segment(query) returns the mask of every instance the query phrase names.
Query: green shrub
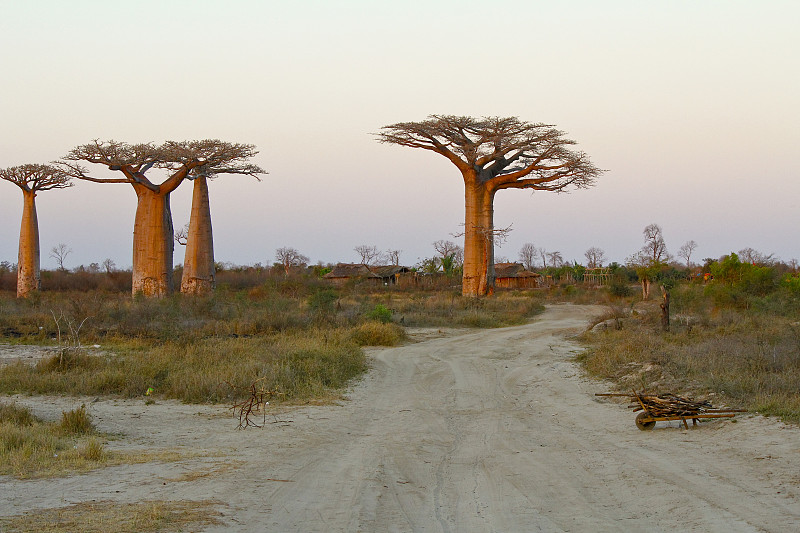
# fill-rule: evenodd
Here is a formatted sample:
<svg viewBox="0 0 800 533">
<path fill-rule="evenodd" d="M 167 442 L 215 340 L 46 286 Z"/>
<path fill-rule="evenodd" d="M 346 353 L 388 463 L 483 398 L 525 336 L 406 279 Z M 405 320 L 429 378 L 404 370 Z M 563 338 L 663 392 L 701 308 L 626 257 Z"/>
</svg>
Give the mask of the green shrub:
<svg viewBox="0 0 800 533">
<path fill-rule="evenodd" d="M 366 316 L 368 319 L 378 321 L 383 323 L 387 323 L 391 322 L 392 318 L 392 311 L 382 304 L 377 304 Z"/>
<path fill-rule="evenodd" d="M 620 275 L 613 275 L 608 286 L 608 291 L 612 296 L 622 298 L 631 296 L 633 291 L 627 278 Z"/>
<path fill-rule="evenodd" d="M 338 293 L 335 290 L 327 288 L 318 290 L 311 295 L 308 300 L 309 309 L 314 318 L 319 319 L 330 319 L 335 312 L 335 304 L 339 297 Z"/>
</svg>

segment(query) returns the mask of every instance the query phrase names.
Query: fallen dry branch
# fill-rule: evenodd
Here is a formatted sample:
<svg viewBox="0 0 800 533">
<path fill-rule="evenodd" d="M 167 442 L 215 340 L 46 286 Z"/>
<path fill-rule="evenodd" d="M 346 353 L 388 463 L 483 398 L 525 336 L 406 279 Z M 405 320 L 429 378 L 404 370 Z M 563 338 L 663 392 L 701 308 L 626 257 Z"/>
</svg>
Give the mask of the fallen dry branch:
<svg viewBox="0 0 800 533">
<path fill-rule="evenodd" d="M 266 406 L 269 405 L 269 400 L 278 395 L 283 395 L 278 391 L 270 390 L 260 385 L 264 378 L 255 381 L 248 387 L 239 387 L 235 386 L 229 382 L 225 381 L 232 389 L 244 392 L 247 396 L 243 401 L 233 404 L 232 409 L 238 418 L 238 424 L 237 429 L 245 429 L 248 427 L 262 428 L 266 423 Z M 259 411 L 261 414 L 261 424 L 257 423 L 254 419 Z"/>
</svg>

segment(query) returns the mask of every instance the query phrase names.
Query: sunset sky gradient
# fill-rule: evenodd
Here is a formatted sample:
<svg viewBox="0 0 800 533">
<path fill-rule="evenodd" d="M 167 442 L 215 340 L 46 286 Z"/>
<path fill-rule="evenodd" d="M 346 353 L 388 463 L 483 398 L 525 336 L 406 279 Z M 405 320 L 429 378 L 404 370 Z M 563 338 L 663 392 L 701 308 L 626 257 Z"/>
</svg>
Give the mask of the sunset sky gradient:
<svg viewBox="0 0 800 533">
<path fill-rule="evenodd" d="M 429 115 L 516 116 L 525 121 L 550 123 L 565 131 L 606 173 L 592 189 L 565 194 L 504 190 L 496 198 L 496 225 L 514 227 L 509 239 L 496 254 L 514 260 L 526 241 L 583 263 L 586 248 L 600 246 L 610 260 L 622 261 L 642 246 L 642 228 L 651 223 L 661 224 L 670 253 L 692 238 L 699 244 L 694 259 L 719 256 L 748 246 L 787 260 L 800 257 L 800 241 L 795 235 L 800 217 L 800 61 L 800 1 L 484 1 L 168 1 L 0 1 L 1 88 L 0 167 L 52 161 L 94 138 L 136 142 L 211 138 L 255 144 L 261 152 L 255 162 L 270 172 L 261 182 L 240 176 L 221 177 L 210 185 L 216 259 L 237 264 L 272 263 L 276 247 L 293 246 L 316 262 L 355 262 L 354 246 L 364 244 L 402 250 L 401 262 L 409 266 L 434 253 L 432 242 L 459 232 L 463 221 L 463 184 L 456 168 L 442 157 L 426 151 L 378 144 L 372 134 L 388 123 L 423 120 Z M 59 242 L 72 248 L 66 267 L 112 259 L 121 267 L 130 267 L 135 196 L 131 186 L 80 182 L 68 190 L 42 192 L 37 199 L 43 268 L 55 267 L 47 252 Z M 16 262 L 22 195 L 12 184 L 0 182 L 0 260 Z M 191 187 L 188 181 L 171 196 L 175 227 L 188 223 Z M 176 246 L 175 263 L 183 262 L 183 248 Z"/>
</svg>

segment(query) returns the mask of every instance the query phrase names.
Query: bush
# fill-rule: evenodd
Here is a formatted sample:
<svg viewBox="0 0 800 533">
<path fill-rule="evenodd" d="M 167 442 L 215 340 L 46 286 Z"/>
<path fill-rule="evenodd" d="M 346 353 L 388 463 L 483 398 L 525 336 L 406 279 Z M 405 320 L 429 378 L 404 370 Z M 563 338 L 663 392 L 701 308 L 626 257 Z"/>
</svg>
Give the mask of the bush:
<svg viewBox="0 0 800 533">
<path fill-rule="evenodd" d="M 405 331 L 400 327 L 396 325 L 384 322 L 376 321 L 372 321 L 363 324 L 353 329 L 350 334 L 351 339 L 360 346 L 394 346 L 398 344 L 406 338 Z"/>
<path fill-rule="evenodd" d="M 611 277 L 608 287 L 608 292 L 613 296 L 621 298 L 631 296 L 632 290 L 628 279 L 622 276 L 615 275 Z"/>
<path fill-rule="evenodd" d="M 378 304 L 366 315 L 368 319 L 378 321 L 383 323 L 387 323 L 391 322 L 392 318 L 392 311 L 382 304 Z"/>
<path fill-rule="evenodd" d="M 314 318 L 319 319 L 327 320 L 331 319 L 335 312 L 335 303 L 339 297 L 338 293 L 334 290 L 329 288 L 321 289 L 313 293 L 308 300 L 308 306 Z"/>
</svg>

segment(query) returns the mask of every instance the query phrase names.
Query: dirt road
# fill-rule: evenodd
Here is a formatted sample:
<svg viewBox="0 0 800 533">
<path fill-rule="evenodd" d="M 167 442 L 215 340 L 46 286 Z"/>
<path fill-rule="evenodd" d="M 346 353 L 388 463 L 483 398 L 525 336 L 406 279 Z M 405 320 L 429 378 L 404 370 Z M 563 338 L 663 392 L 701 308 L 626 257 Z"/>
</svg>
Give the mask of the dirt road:
<svg viewBox="0 0 800 533">
<path fill-rule="evenodd" d="M 206 454 L 175 463 L 120 466 L 81 476 L 42 481 L 16 481 L 0 477 L 0 515 L 88 500 L 217 499 L 225 524 L 206 531 L 521 531 L 721 531 L 800 531 L 800 430 L 755 416 L 708 422 L 687 430 L 661 423 L 651 432 L 639 432 L 625 406 L 596 398 L 593 393 L 607 391 L 607 386 L 584 378 L 571 358 L 580 347 L 567 338 L 582 329 L 596 308 L 568 305 L 551 307 L 532 324 L 513 328 L 473 331 L 372 352 L 373 369 L 340 406 L 308 407 L 277 414 L 263 430 L 235 431 L 235 421 L 222 408 L 161 402 L 147 406 L 141 401 L 98 401 L 89 406 L 101 429 L 128 435 L 110 447 L 164 447 Z M 40 414 L 54 416 L 79 400 L 20 398 Z"/>
</svg>

